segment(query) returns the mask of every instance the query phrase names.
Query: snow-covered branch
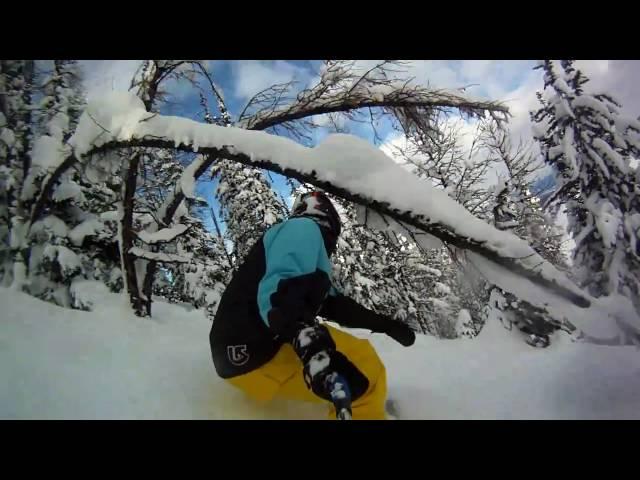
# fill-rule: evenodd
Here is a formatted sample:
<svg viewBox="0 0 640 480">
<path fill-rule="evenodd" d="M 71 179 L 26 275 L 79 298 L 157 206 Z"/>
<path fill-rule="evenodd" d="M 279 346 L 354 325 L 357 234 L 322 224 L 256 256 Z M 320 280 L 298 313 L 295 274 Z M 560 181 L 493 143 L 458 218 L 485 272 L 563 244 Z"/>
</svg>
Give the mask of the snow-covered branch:
<svg viewBox="0 0 640 480">
<path fill-rule="evenodd" d="M 192 259 L 176 254 L 165 253 L 159 252 L 151 252 L 143 249 L 139 247 L 132 247 L 128 252 L 135 257 L 158 262 L 169 263 L 189 263 Z"/>
<path fill-rule="evenodd" d="M 143 242 L 147 244 L 154 244 L 171 242 L 184 233 L 189 229 L 189 226 L 182 224 L 178 224 L 171 228 L 164 228 L 155 232 L 151 233 L 143 231 L 137 233 L 137 237 Z"/>
<path fill-rule="evenodd" d="M 95 123 L 86 117 L 80 124 L 73 142 L 76 156 L 87 156 L 125 147 L 174 148 L 185 151 L 203 153 L 199 163 L 191 168 L 195 175 L 203 174 L 212 158 L 224 158 L 248 165 L 267 169 L 317 186 L 331 193 L 418 228 L 453 246 L 472 251 L 568 298 L 575 303 L 585 307 L 589 303 L 580 290 L 561 273 L 535 253 L 527 243 L 506 232 L 501 232 L 472 215 L 441 191 L 435 189 L 399 166 L 378 149 L 363 140 L 347 135 L 332 135 L 316 148 L 307 148 L 288 139 L 259 132 L 201 124 L 182 118 L 157 115 L 150 119 L 141 101 L 132 95 L 113 94 L 89 108 L 112 133 L 110 138 L 103 135 L 92 144 L 90 139 L 95 139 Z M 397 185 L 403 185 L 402 191 L 398 192 Z"/>
</svg>

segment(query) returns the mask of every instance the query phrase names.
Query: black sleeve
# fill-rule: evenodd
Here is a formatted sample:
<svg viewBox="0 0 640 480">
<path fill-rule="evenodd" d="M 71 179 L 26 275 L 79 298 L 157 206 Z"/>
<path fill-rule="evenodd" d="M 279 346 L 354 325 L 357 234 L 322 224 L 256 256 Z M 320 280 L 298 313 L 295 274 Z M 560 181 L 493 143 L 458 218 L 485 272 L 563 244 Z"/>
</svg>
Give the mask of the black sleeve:
<svg viewBox="0 0 640 480">
<path fill-rule="evenodd" d="M 331 284 L 326 272 L 319 269 L 312 273 L 281 280 L 278 284 L 277 290 L 270 297 L 272 308 L 268 313 L 269 325 L 270 329 L 288 341 L 294 334 L 306 325 L 312 325 L 324 299 L 329 291 Z"/>
<path fill-rule="evenodd" d="M 385 332 L 391 321 L 384 316 L 377 313 L 362 306 L 352 299 L 343 295 L 339 294 L 335 296 L 329 295 L 325 300 L 319 314 L 322 317 L 339 324 L 348 328 L 357 328 L 368 329 L 375 332 Z"/>
</svg>

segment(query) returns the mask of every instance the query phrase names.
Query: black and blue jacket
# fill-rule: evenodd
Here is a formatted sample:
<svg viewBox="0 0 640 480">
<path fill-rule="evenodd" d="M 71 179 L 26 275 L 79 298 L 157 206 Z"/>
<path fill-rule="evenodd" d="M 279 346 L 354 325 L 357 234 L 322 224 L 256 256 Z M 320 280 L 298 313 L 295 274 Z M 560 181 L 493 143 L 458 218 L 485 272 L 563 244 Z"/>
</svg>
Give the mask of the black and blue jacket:
<svg viewBox="0 0 640 480">
<path fill-rule="evenodd" d="M 290 342 L 290 334 L 299 328 L 300 323 L 313 321 L 317 315 L 347 327 L 366 328 L 376 331 L 383 331 L 389 320 L 363 307 L 335 290 L 330 281 L 331 265 L 327 251 L 334 251 L 335 241 L 328 231 L 310 217 L 295 217 L 270 227 L 249 252 L 224 292 L 210 332 L 210 341 L 214 365 L 219 376 L 225 378 L 237 376 L 256 369 L 271 360 L 285 342 Z"/>
</svg>

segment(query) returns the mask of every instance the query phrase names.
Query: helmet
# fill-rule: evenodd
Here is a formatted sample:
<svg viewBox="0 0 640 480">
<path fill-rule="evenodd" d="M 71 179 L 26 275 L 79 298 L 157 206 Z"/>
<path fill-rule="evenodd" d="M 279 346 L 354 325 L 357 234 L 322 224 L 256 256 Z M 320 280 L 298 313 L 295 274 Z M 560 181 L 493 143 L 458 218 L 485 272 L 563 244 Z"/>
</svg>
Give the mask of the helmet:
<svg viewBox="0 0 640 480">
<path fill-rule="evenodd" d="M 327 228 L 337 237 L 341 234 L 341 224 L 339 215 L 329 198 L 323 192 L 317 191 L 313 192 L 305 193 L 298 196 L 293 205 L 292 210 L 291 217 L 300 216 L 307 216 L 316 218 L 321 225 Z"/>
</svg>

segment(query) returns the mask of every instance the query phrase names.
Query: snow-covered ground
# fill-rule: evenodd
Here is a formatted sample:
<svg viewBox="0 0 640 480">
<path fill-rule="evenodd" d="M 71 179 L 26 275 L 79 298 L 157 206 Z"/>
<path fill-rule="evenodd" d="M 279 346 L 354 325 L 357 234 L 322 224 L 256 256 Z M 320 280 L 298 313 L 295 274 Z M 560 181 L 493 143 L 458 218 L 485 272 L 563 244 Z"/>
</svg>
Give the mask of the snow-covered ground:
<svg viewBox="0 0 640 480">
<path fill-rule="evenodd" d="M 179 306 L 154 302 L 154 319 L 139 319 L 129 313 L 120 296 L 108 294 L 93 312 L 72 311 L 43 302 L 21 293 L 0 288 L 0 419 L 325 419 L 323 406 L 277 402 L 265 408 L 258 407 L 215 375 L 210 355 L 208 340 L 210 323 L 201 311 L 188 311 Z M 390 394 L 397 403 L 403 419 L 640 419 L 640 353 L 637 347 L 610 347 L 572 343 L 565 337 L 547 349 L 533 349 L 498 324 L 489 323 L 476 340 L 438 340 L 420 335 L 414 346 L 406 348 L 381 335 L 357 332 L 358 336 L 368 336 L 377 347 L 388 369 Z"/>
</svg>

